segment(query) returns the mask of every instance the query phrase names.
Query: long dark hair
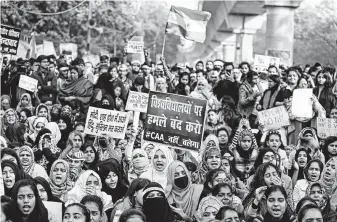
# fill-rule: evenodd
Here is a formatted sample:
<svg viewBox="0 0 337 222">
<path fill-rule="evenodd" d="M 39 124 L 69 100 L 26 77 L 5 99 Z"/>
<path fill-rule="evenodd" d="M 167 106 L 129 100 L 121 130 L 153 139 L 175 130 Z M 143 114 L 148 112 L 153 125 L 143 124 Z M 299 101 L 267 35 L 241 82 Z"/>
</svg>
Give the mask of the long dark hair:
<svg viewBox="0 0 337 222">
<path fill-rule="evenodd" d="M 9 155 L 12 156 L 16 159 L 18 168 L 19 168 L 19 170 L 23 172 L 23 168 L 20 160 L 18 154 L 12 149 L 8 148 L 5 148 L 1 149 L 1 160 L 5 155 Z"/>
<path fill-rule="evenodd" d="M 95 157 L 94 158 L 94 159 L 92 163 L 88 163 L 84 161 L 84 166 L 85 170 L 92 170 L 97 171 L 97 164 L 99 160 L 99 155 L 97 151 L 91 143 L 86 143 L 82 146 L 81 146 L 80 150 L 84 153 L 86 149 L 86 148 L 91 147 L 94 152 Z"/>
<path fill-rule="evenodd" d="M 271 152 L 275 155 L 277 166 L 279 166 L 280 160 L 280 156 L 276 153 L 275 152 L 275 151 L 270 148 L 263 148 L 261 149 L 260 149 L 257 157 L 254 163 L 254 168 L 256 171 L 258 167 L 263 164 L 263 160 L 264 156 L 267 152 Z"/>
<path fill-rule="evenodd" d="M 5 167 L 10 167 L 12 169 L 15 176 L 15 183 L 23 179 L 30 179 L 31 177 L 22 170 L 19 169 L 17 165 L 13 162 L 9 160 L 3 160 L 1 163 L 1 164 L 2 173 Z M 11 196 L 13 192 L 14 186 L 11 188 L 7 188 L 5 184 L 4 187 L 5 195 L 10 196 Z"/>
<path fill-rule="evenodd" d="M 265 180 L 264 179 L 264 175 L 267 169 L 267 168 L 272 167 L 275 169 L 279 177 L 281 177 L 281 172 L 279 168 L 273 164 L 269 162 L 268 162 L 259 166 L 257 169 L 250 185 L 249 191 L 248 195 L 244 198 L 243 203 L 242 201 L 244 207 L 247 207 L 254 194 L 256 189 L 262 186 L 266 186 Z"/>
<path fill-rule="evenodd" d="M 125 222 L 130 218 L 136 215 L 140 217 L 144 222 L 146 222 L 146 218 L 144 214 L 140 211 L 135 209 L 130 208 L 132 209 L 128 209 L 124 211 L 123 212 L 120 217 L 119 220 L 119 222 Z"/>
<path fill-rule="evenodd" d="M 275 192 L 280 191 L 284 197 L 286 204 L 286 210 L 284 214 L 282 216 L 282 221 L 289 221 L 293 213 L 290 208 L 288 203 L 287 202 L 287 195 L 286 191 L 283 186 L 277 185 L 273 185 L 275 186 L 268 187 L 265 193 L 266 200 L 270 194 Z M 265 218 L 265 221 L 271 221 L 267 219 L 270 218 L 272 218 L 272 217 L 267 210 L 267 212 L 264 218 Z"/>
<path fill-rule="evenodd" d="M 322 149 L 322 152 L 325 158 L 325 162 L 327 162 L 330 158 L 331 153 L 330 155 L 328 151 L 328 146 L 332 143 L 336 142 L 337 141 L 337 137 L 335 136 L 331 136 L 327 137 L 327 138 Z"/>
<path fill-rule="evenodd" d="M 133 180 L 129 187 L 129 188 L 124 196 L 129 198 L 131 203 L 132 203 L 132 207 L 135 208 L 135 200 L 134 196 L 135 192 L 136 192 L 144 188 L 149 184 L 151 183 L 151 181 L 147 179 L 142 178 L 138 178 L 134 180 Z"/>
<path fill-rule="evenodd" d="M 73 127 L 71 121 L 71 120 L 68 116 L 62 115 L 61 115 L 58 121 L 63 120 L 67 126 L 67 127 L 64 131 L 60 130 L 61 132 L 61 138 L 58 143 L 57 146 L 62 149 L 62 150 L 66 148 L 66 144 L 70 133 L 73 131 Z"/>
<path fill-rule="evenodd" d="M 83 213 L 86 219 L 85 218 L 85 222 L 90 222 L 91 218 L 90 217 L 90 212 L 87 207 L 80 203 L 71 203 L 73 204 L 69 204 L 66 208 L 67 209 L 70 207 L 76 206 L 82 209 L 82 213 Z"/>
<path fill-rule="evenodd" d="M 324 166 L 322 162 L 318 159 L 312 159 L 314 160 L 310 160 L 306 165 L 303 171 L 305 179 L 306 178 L 309 182 L 308 175 L 308 171 L 311 164 L 315 162 L 318 163 L 320 170 L 320 175 L 319 180 L 321 177 Z"/>
<path fill-rule="evenodd" d="M 25 180 L 21 180 L 14 185 L 12 193 L 13 207 L 13 211 L 18 213 L 13 215 L 13 222 L 23 222 L 23 218 L 22 220 L 23 215 L 20 209 L 19 209 L 17 201 L 19 189 L 25 186 L 29 186 L 32 190 L 34 194 L 35 198 L 35 205 L 34 209 L 28 217 L 27 222 L 48 222 L 48 212 L 40 198 L 39 195 L 37 188 L 33 181 L 29 179 L 23 179 Z"/>
<path fill-rule="evenodd" d="M 101 216 L 103 213 L 103 202 L 100 197 L 99 197 L 95 195 L 87 195 L 85 196 L 84 196 L 80 202 L 81 204 L 85 205 L 87 203 L 95 203 L 97 206 L 99 210 Z"/>
<path fill-rule="evenodd" d="M 311 211 L 314 209 L 319 211 L 321 214 L 323 219 L 323 217 L 322 213 L 318 206 L 314 204 L 309 203 L 311 204 L 308 204 L 304 206 L 300 209 L 298 214 L 297 219 L 298 222 L 302 222 L 302 220 L 307 212 L 308 211 L 310 210 Z"/>
</svg>

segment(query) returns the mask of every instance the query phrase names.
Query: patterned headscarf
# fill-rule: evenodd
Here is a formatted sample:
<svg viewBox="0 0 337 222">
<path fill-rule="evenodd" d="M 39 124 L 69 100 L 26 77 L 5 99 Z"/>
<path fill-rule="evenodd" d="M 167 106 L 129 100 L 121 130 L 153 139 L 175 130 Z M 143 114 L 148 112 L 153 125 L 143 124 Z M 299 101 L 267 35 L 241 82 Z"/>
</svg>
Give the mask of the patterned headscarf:
<svg viewBox="0 0 337 222">
<path fill-rule="evenodd" d="M 50 171 L 50 185 L 53 195 L 60 198 L 67 192 L 73 188 L 72 183 L 70 177 L 70 172 L 69 165 L 65 160 L 59 159 L 52 164 Z M 63 183 L 59 185 L 57 185 L 53 179 L 53 175 L 52 177 L 55 168 L 57 164 L 61 164 L 60 163 L 64 165 L 66 172 L 66 177 Z"/>
<path fill-rule="evenodd" d="M 200 201 L 198 209 L 195 213 L 196 218 L 198 222 L 201 221 L 199 222 L 203 221 L 203 215 L 207 208 L 210 207 L 214 208 L 215 210 L 219 211 L 219 209 L 223 206 L 222 202 L 213 196 L 209 196 L 205 197 Z"/>
<path fill-rule="evenodd" d="M 47 120 L 49 121 L 51 120 L 50 111 L 49 112 L 48 106 L 42 103 L 38 105 L 35 110 L 35 116 L 39 117 L 38 116 L 38 114 L 41 108 L 45 108 L 47 111 Z"/>
<path fill-rule="evenodd" d="M 49 146 L 50 151 L 54 154 L 59 153 L 57 152 L 61 153 L 62 150 L 61 149 L 57 147 L 55 139 L 52 133 L 46 133 L 42 135 L 39 141 L 38 149 L 43 150 L 41 149 L 46 149 L 43 146 L 43 142 L 45 137 L 49 137 L 50 139 L 50 148 Z M 43 154 L 41 159 L 36 162 L 46 169 L 49 162 Z"/>
<path fill-rule="evenodd" d="M 22 163 L 23 168 L 25 172 L 32 176 L 33 171 L 35 166 L 35 159 L 33 150 L 28 146 L 24 146 L 20 147 L 18 151 L 18 155 L 20 156 L 21 152 L 24 152 L 25 151 L 30 153 L 31 157 L 31 159 L 29 165 L 25 166 Z"/>
<path fill-rule="evenodd" d="M 33 108 L 32 103 L 31 95 L 27 93 L 23 93 L 21 96 L 20 100 L 16 108 L 17 113 L 18 112 L 21 112 L 23 108 L 30 110 L 32 112 L 33 112 Z M 27 97 L 28 103 L 26 106 L 23 106 L 21 102 L 24 97 Z"/>
</svg>

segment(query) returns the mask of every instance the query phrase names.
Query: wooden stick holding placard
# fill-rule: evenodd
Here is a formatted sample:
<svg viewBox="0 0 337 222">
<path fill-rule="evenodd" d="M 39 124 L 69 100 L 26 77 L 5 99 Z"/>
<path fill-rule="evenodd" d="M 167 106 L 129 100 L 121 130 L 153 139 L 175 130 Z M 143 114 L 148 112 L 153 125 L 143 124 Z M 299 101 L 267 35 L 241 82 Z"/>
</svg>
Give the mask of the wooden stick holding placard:
<svg viewBox="0 0 337 222">
<path fill-rule="evenodd" d="M 166 40 L 166 31 L 165 33 L 163 42 L 162 51 L 162 57 L 164 57 L 164 52 Z"/>
</svg>

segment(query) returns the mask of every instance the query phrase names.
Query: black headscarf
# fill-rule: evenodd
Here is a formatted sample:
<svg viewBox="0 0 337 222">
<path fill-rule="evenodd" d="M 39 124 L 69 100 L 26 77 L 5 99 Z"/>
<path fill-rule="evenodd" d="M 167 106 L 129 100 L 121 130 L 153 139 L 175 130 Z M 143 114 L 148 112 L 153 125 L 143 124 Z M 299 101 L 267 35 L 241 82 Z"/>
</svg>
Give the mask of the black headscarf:
<svg viewBox="0 0 337 222">
<path fill-rule="evenodd" d="M 56 146 L 63 150 L 66 148 L 67 141 L 70 133 L 71 132 L 73 131 L 72 122 L 71 124 L 71 119 L 67 116 L 62 115 L 59 120 L 62 120 L 66 123 L 67 127 L 65 130 L 60 130 L 61 132 L 61 138 Z"/>
<path fill-rule="evenodd" d="M 115 203 L 119 199 L 123 198 L 128 188 L 124 185 L 122 176 L 121 175 L 121 169 L 120 165 L 117 160 L 116 160 L 112 158 L 104 161 L 98 164 L 98 173 L 102 182 L 102 190 L 112 197 L 112 201 Z M 105 183 L 105 180 L 110 172 L 114 172 L 118 177 L 118 180 L 116 188 L 114 189 L 109 188 Z"/>
<path fill-rule="evenodd" d="M 40 140 L 43 135 L 47 133 L 51 133 L 52 132 L 48 129 L 46 128 L 42 128 L 44 129 L 41 129 L 37 135 L 33 146 L 36 147 L 40 146 L 39 145 Z"/>
<path fill-rule="evenodd" d="M 15 177 L 15 184 L 19 181 L 23 179 L 30 179 L 31 177 L 27 174 L 19 169 L 17 165 L 13 162 L 9 160 L 3 160 L 1 163 L 1 167 L 2 171 L 2 173 L 5 167 L 9 167 L 13 170 Z M 11 196 L 15 185 L 11 188 L 7 188 L 5 184 L 4 185 L 5 195 L 7 196 Z M 5 179 L 4 177 L 3 179 Z"/>
<path fill-rule="evenodd" d="M 23 215 L 20 209 L 19 208 L 16 200 L 17 200 L 19 190 L 21 187 L 28 186 L 32 189 L 35 197 L 35 205 L 34 209 L 29 215 L 25 222 L 49 222 L 48 217 L 48 212 L 39 196 L 39 194 L 37 188 L 32 179 L 25 179 L 20 181 L 14 185 L 11 197 L 12 197 L 13 203 L 13 211 L 17 213 L 13 214 L 13 218 L 11 218 L 13 222 L 23 222 Z"/>
<path fill-rule="evenodd" d="M 161 185 L 155 182 L 151 182 L 151 183 L 147 185 L 144 189 L 143 196 L 143 212 L 146 216 L 147 222 L 173 222 L 174 220 L 174 215 L 168 202 L 165 196 L 165 193 Z M 161 193 L 162 197 L 151 198 L 147 198 L 151 191 L 157 191 Z"/>
<path fill-rule="evenodd" d="M 1 160 L 5 155 L 9 155 L 12 156 L 16 159 L 17 163 L 17 165 L 20 171 L 24 172 L 21 162 L 18 155 L 15 151 L 15 150 L 8 148 L 5 148 L 1 149 Z"/>
</svg>

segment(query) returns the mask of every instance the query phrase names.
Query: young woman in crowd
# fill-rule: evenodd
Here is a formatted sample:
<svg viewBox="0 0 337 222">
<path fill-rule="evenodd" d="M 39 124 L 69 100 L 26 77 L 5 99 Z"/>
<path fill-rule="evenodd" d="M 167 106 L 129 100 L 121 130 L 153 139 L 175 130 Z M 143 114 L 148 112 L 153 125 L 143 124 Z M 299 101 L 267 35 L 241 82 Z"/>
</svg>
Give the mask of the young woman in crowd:
<svg viewBox="0 0 337 222">
<path fill-rule="evenodd" d="M 121 214 L 119 218 L 119 222 L 128 222 L 132 221 L 143 222 L 147 222 L 146 219 L 145 215 L 139 210 L 133 209 L 129 209 L 127 210 L 126 210 Z"/>
<path fill-rule="evenodd" d="M 306 191 L 308 187 L 311 183 L 319 181 L 323 170 L 323 164 L 320 160 L 316 159 L 312 160 L 310 160 L 306 165 L 303 171 L 304 175 L 304 179 L 297 180 L 297 181 L 294 187 L 293 196 L 294 206 L 295 208 L 298 202 L 298 201 L 304 197 L 306 193 Z"/>
<path fill-rule="evenodd" d="M 91 222 L 106 222 L 109 220 L 107 220 L 108 218 L 103 210 L 103 203 L 101 199 L 98 196 L 94 195 L 87 195 L 85 196 L 84 196 L 80 203 L 84 205 L 89 211 L 90 212 L 90 216 Z"/>
<path fill-rule="evenodd" d="M 332 158 L 326 162 L 325 166 L 324 166 L 321 178 L 321 181 L 326 193 L 330 198 L 330 202 L 332 207 L 337 210 L 337 173 L 336 169 L 337 163 L 337 157 L 334 157 Z"/>
<path fill-rule="evenodd" d="M 28 109 L 32 114 L 34 110 L 33 110 L 34 108 L 32 104 L 32 102 L 31 95 L 28 93 L 23 93 L 21 96 L 20 101 L 17 106 L 16 109 L 17 113 L 19 113 L 24 109 Z"/>
<path fill-rule="evenodd" d="M 221 201 L 220 201 L 216 198 L 212 196 L 207 196 L 200 201 L 199 206 L 195 214 L 195 217 L 198 222 L 210 221 L 215 218 L 219 210 L 223 205 Z"/>
<path fill-rule="evenodd" d="M 35 144 L 34 143 L 37 137 L 39 132 L 47 125 L 48 121 L 45 117 L 37 117 L 33 122 L 33 130 L 32 134 L 28 135 L 27 142 L 31 144 Z"/>
<path fill-rule="evenodd" d="M 311 158 L 310 154 L 308 150 L 304 148 L 298 148 L 300 149 L 296 150 L 294 160 L 292 163 L 291 169 L 289 171 L 289 176 L 291 176 L 292 180 L 293 186 L 295 186 L 296 182 L 301 179 L 304 179 L 304 169 L 307 164 L 311 159 Z"/>
<path fill-rule="evenodd" d="M 326 73 L 322 71 L 319 71 L 316 76 L 315 83 L 316 87 L 314 88 L 313 93 L 318 99 L 319 103 L 323 106 L 327 114 L 329 114 L 332 107 L 331 106 L 331 100 L 330 98 L 332 94 L 331 89 L 332 91 L 331 84 L 331 76 L 330 76 Z"/>
<path fill-rule="evenodd" d="M 88 170 L 92 170 L 97 171 L 97 164 L 99 160 L 99 155 L 97 151 L 94 147 L 93 145 L 89 144 L 85 144 L 79 149 L 84 153 L 85 161 L 84 159 L 83 169 Z"/>
<path fill-rule="evenodd" d="M 2 160 L 1 163 L 2 176 L 4 189 L 4 194 L 7 196 L 11 196 L 14 185 L 19 181 L 23 179 L 30 178 L 32 178 L 30 176 L 21 171 L 15 163 L 9 160 Z"/>
<path fill-rule="evenodd" d="M 152 182 L 147 179 L 139 178 L 134 180 L 133 180 L 128 189 L 123 199 L 121 199 L 115 203 L 111 214 L 110 221 L 113 221 L 115 217 L 117 217 L 127 210 L 130 209 L 142 210 L 143 200 L 143 191 L 146 186 Z"/>
<path fill-rule="evenodd" d="M 8 148 L 5 148 L 1 149 L 1 161 L 8 160 L 16 164 L 19 169 L 19 170 L 23 172 L 24 171 L 19 157 L 18 155 L 15 151 L 15 150 Z"/>
<path fill-rule="evenodd" d="M 66 148 L 66 145 L 69 135 L 73 130 L 70 117 L 65 116 L 61 116 L 59 120 L 57 122 L 59 128 L 61 132 L 61 138 L 58 143 L 57 146 L 63 150 Z"/>
<path fill-rule="evenodd" d="M 35 221 L 44 222 L 48 222 L 48 212 L 43 204 L 38 192 L 37 188 L 33 181 L 29 179 L 19 181 L 13 188 L 11 197 L 13 202 L 13 211 L 15 212 L 12 216 L 11 220 L 14 222 L 37 222 Z"/>
<path fill-rule="evenodd" d="M 297 222 L 317 221 L 323 221 L 323 216 L 320 210 L 316 205 L 312 204 L 308 204 L 308 205 L 303 206 L 301 210 L 299 212 L 297 218 Z"/>
<path fill-rule="evenodd" d="M 147 171 L 150 166 L 148 159 L 148 157 L 145 151 L 141 149 L 134 149 L 132 152 L 130 166 L 128 172 L 128 178 L 129 184 L 131 184 L 133 180 L 139 178 L 143 173 Z"/>
<path fill-rule="evenodd" d="M 186 72 L 179 74 L 179 82 L 177 86 L 175 88 L 175 94 L 187 96 L 191 93 L 191 90 L 189 85 L 190 81 L 190 74 Z"/>
<path fill-rule="evenodd" d="M 337 156 L 337 137 L 335 136 L 331 136 L 327 138 L 326 139 L 324 145 L 322 148 L 322 152 L 324 155 L 326 161 L 331 160 L 329 159 Z"/>
<path fill-rule="evenodd" d="M 36 107 L 35 114 L 36 117 L 43 117 L 47 119 L 47 121 L 50 121 L 50 113 L 47 105 L 46 105 L 42 103 L 40 104 Z"/>
<path fill-rule="evenodd" d="M 67 206 L 65 211 L 63 215 L 63 222 L 74 222 L 72 221 L 81 222 L 89 222 L 91 221 L 91 217 L 89 209 L 85 206 L 79 203 L 72 203 Z"/>
<path fill-rule="evenodd" d="M 67 201 L 67 197 L 68 191 L 72 189 L 73 185 L 70 178 L 70 172 L 69 165 L 65 160 L 59 159 L 52 164 L 50 171 L 50 184 L 52 192 L 53 195 L 65 202 Z"/>
</svg>

